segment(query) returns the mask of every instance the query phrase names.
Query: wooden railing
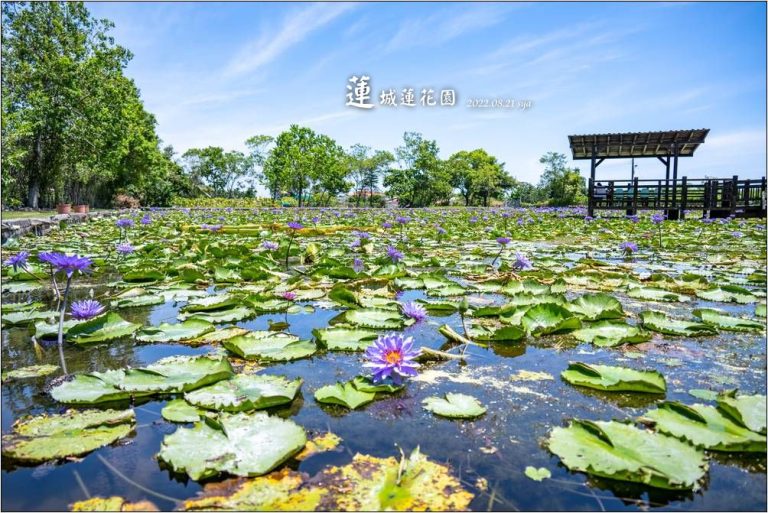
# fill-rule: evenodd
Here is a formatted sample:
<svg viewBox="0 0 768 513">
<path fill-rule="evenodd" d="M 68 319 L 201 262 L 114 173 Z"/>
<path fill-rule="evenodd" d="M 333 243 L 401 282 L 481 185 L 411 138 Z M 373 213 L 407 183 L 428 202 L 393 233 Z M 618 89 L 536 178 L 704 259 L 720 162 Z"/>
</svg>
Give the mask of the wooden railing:
<svg viewBox="0 0 768 513">
<path fill-rule="evenodd" d="M 649 209 L 671 211 L 700 210 L 721 212 L 725 211 L 735 214 L 739 214 L 747 212 L 759 215 L 766 210 L 766 178 L 755 180 L 739 180 L 738 176 L 726 179 L 688 179 L 684 177 L 676 181 L 663 179 L 657 180 L 613 180 L 602 182 L 589 181 L 589 205 L 590 215 L 597 209 L 624 210 L 635 212 L 641 209 Z"/>
</svg>

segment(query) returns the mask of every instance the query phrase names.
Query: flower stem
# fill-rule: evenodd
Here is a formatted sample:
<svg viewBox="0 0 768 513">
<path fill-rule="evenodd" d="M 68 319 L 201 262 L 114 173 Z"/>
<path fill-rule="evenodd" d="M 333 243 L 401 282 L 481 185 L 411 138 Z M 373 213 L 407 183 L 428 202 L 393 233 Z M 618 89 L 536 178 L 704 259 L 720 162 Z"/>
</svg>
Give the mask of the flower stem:
<svg viewBox="0 0 768 513">
<path fill-rule="evenodd" d="M 293 238 L 293 236 L 290 236 L 288 246 L 286 251 L 285 266 L 287 270 L 288 268 L 288 263 L 290 252 L 291 247 Z"/>
<path fill-rule="evenodd" d="M 504 249 L 504 246 L 502 246 L 502 247 L 492 262 L 491 265 L 492 266 L 494 265 L 502 253 Z"/>
<path fill-rule="evenodd" d="M 60 310 L 60 314 L 58 332 L 58 346 L 61 363 L 64 374 L 68 374 L 63 351 L 63 326 L 67 303 L 67 301 L 71 283 L 71 276 L 68 276 L 64 294 Z"/>
</svg>

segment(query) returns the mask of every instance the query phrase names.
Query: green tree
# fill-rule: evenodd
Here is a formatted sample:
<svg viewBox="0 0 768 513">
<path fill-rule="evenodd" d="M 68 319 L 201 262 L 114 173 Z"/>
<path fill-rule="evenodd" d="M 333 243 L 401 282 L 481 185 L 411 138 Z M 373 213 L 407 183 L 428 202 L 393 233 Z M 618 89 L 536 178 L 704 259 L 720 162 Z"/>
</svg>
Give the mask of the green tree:
<svg viewBox="0 0 768 513">
<path fill-rule="evenodd" d="M 243 179 L 248 177 L 253 169 L 250 159 L 240 151 L 232 151 L 226 152 L 220 147 L 207 147 L 201 149 L 193 148 L 185 152 L 182 157 L 188 174 L 192 179 L 205 184 L 211 189 L 211 194 L 218 197 L 233 197 L 236 190 L 244 185 Z"/>
<path fill-rule="evenodd" d="M 326 135 L 318 134 L 308 128 L 292 124 L 288 131 L 284 131 L 276 138 L 274 147 L 265 160 L 263 174 L 267 187 L 272 191 L 284 189 L 297 199 L 299 206 L 303 206 L 308 193 L 313 192 L 317 194 L 323 204 L 329 203 L 332 197 L 349 189 L 349 184 L 344 180 L 347 170 L 343 149 L 332 139 Z M 277 196 L 273 191 L 273 200 Z"/>
<path fill-rule="evenodd" d="M 489 198 L 503 198 L 504 191 L 512 185 L 512 179 L 504 169 L 504 164 L 497 161 L 496 157 L 489 155 L 484 149 L 477 149 L 472 151 L 460 151 L 451 156 L 446 163 L 450 178 L 451 186 L 458 189 L 465 201 L 466 206 L 470 206 L 475 198 L 482 198 L 482 204 L 487 207 Z"/>
<path fill-rule="evenodd" d="M 253 174 L 257 177 L 259 182 L 265 186 L 274 200 L 279 196 L 279 184 L 270 180 L 266 175 L 265 165 L 271 150 L 269 147 L 273 145 L 275 141 L 273 137 L 265 135 L 256 135 L 246 140 L 245 143 L 249 153 L 250 162 L 253 167 Z M 250 189 L 255 190 L 254 183 Z"/>
<path fill-rule="evenodd" d="M 540 163 L 545 164 L 545 169 L 540 180 L 540 188 L 545 195 L 550 205 L 561 206 L 581 204 L 586 201 L 586 183 L 578 168 L 572 169 L 566 167 L 566 156 L 555 152 L 549 152 L 540 158 Z"/>
<path fill-rule="evenodd" d="M 421 134 L 407 131 L 404 135 L 404 144 L 396 149 L 396 155 L 401 167 L 389 169 L 383 183 L 388 189 L 388 194 L 392 197 L 397 198 L 400 206 L 409 207 L 421 207 L 449 200 L 452 189 L 448 169 L 444 162 L 438 157 L 439 149 L 435 140 L 425 140 Z"/>
<path fill-rule="evenodd" d="M 371 152 L 371 148 L 360 144 L 357 144 L 352 146 L 347 154 L 348 164 L 348 176 L 352 181 L 355 194 L 355 205 L 359 207 L 365 191 L 368 191 L 368 198 L 369 206 L 371 206 L 373 194 L 378 188 L 379 179 L 381 175 L 385 173 L 390 165 L 395 159 L 391 152 L 379 150 Z"/>
</svg>

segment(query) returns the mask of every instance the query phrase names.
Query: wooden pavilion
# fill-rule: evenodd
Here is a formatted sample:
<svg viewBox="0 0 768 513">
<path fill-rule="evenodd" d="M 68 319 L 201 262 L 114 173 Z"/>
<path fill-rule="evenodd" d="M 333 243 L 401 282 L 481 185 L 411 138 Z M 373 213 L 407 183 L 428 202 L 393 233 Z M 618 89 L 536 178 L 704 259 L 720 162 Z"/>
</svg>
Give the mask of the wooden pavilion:
<svg viewBox="0 0 768 513">
<path fill-rule="evenodd" d="M 625 210 L 629 216 L 641 209 L 664 210 L 669 219 L 683 219 L 686 210 L 702 210 L 703 214 L 712 217 L 726 217 L 730 215 L 741 217 L 766 217 L 766 177 L 759 180 L 740 180 L 737 174 L 729 178 L 688 179 L 685 175 L 678 180 L 678 159 L 682 157 L 692 157 L 697 148 L 705 142 L 709 129 L 582 135 L 570 135 L 569 140 L 574 160 L 591 160 L 591 165 L 588 186 L 588 215 L 593 216 L 596 209 Z M 604 183 L 595 181 L 597 167 L 607 159 L 656 158 L 666 167 L 665 179 L 656 180 L 611 180 Z"/>
</svg>

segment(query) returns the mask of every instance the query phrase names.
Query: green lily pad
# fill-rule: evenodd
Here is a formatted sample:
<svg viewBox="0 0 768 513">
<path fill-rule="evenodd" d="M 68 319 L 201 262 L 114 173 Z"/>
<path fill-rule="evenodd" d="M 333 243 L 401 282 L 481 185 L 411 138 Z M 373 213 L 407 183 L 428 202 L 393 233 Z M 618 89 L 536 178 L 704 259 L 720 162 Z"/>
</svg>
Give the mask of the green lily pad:
<svg viewBox="0 0 768 513">
<path fill-rule="evenodd" d="M 585 472 L 597 476 L 618 480 L 639 483 L 658 488 L 678 490 L 688 489 L 697 490 L 707 470 L 707 464 L 703 451 L 674 438 L 619 422 L 573 420 L 567 428 L 555 427 L 550 434 L 547 444 L 550 451 L 561 458 L 564 465 L 571 470 Z"/>
<path fill-rule="evenodd" d="M 320 345 L 332 351 L 364 351 L 378 336 L 378 332 L 364 329 L 354 329 L 339 327 L 334 328 L 314 329 L 312 333 L 315 337 Z"/>
<path fill-rule="evenodd" d="M 180 310 L 184 312 L 205 312 L 226 309 L 235 306 L 239 304 L 239 300 L 233 296 L 226 294 L 217 294 L 213 295 L 192 299 Z"/>
<path fill-rule="evenodd" d="M 649 287 L 637 287 L 635 288 L 630 288 L 627 292 L 627 296 L 637 299 L 666 302 L 686 302 L 691 301 L 689 297 L 662 289 Z"/>
<path fill-rule="evenodd" d="M 716 397 L 719 409 L 738 424 L 758 433 L 766 435 L 766 396 L 758 394 L 752 395 L 738 394 L 736 390 L 723 392 Z"/>
<path fill-rule="evenodd" d="M 398 311 L 378 309 L 364 309 L 360 309 L 348 310 L 345 314 L 346 321 L 352 324 L 366 328 L 379 329 L 398 329 L 403 327 L 405 323 Z"/>
<path fill-rule="evenodd" d="M 666 392 L 666 383 L 662 374 L 656 371 L 640 371 L 623 367 L 602 365 L 590 365 L 579 362 L 570 362 L 568 369 L 561 373 L 561 377 L 567 382 L 574 385 L 606 391 L 624 391 L 662 394 Z"/>
<path fill-rule="evenodd" d="M 59 366 L 55 365 L 49 365 L 46 364 L 42 365 L 34 365 L 20 368 L 5 372 L 2 373 L 2 381 L 29 379 L 47 376 L 59 370 Z"/>
<path fill-rule="evenodd" d="M 186 401 L 192 405 L 212 410 L 234 412 L 262 409 L 289 403 L 295 398 L 302 383 L 302 379 L 289 380 L 284 377 L 258 374 L 253 375 L 239 374 L 228 379 L 206 386 L 185 394 Z"/>
<path fill-rule="evenodd" d="M 654 311 L 642 311 L 640 315 L 644 327 L 653 331 L 670 335 L 687 336 L 699 336 L 715 334 L 716 330 L 712 327 L 706 324 L 670 318 L 665 313 Z"/>
<path fill-rule="evenodd" d="M 701 404 L 687 405 L 677 402 L 662 402 L 659 407 L 645 413 L 642 418 L 651 420 L 658 431 L 687 441 L 698 447 L 716 451 L 733 452 L 766 452 L 766 437 L 737 424 L 723 414 L 715 407 Z"/>
<path fill-rule="evenodd" d="M 20 312 L 3 313 L 1 320 L 3 326 L 18 326 L 31 324 L 37 321 L 48 321 L 52 322 L 57 319 L 58 319 L 59 313 L 55 311 L 18 311 Z"/>
<path fill-rule="evenodd" d="M 394 393 L 403 389 L 405 386 L 404 384 L 396 385 L 389 380 L 378 383 L 374 383 L 369 377 L 357 376 L 352 381 L 353 386 L 358 390 L 362 392 L 377 393 Z"/>
<path fill-rule="evenodd" d="M 535 336 L 543 335 L 575 330 L 581 327 L 581 321 L 568 310 L 562 306 L 552 303 L 543 303 L 532 307 L 527 310 L 521 321 L 524 328 L 530 333 Z"/>
<path fill-rule="evenodd" d="M 163 323 L 158 326 L 148 326 L 141 329 L 136 335 L 136 339 L 142 342 L 170 342 L 191 339 L 198 337 L 215 330 L 214 325 L 205 320 L 193 318 L 179 323 Z"/>
<path fill-rule="evenodd" d="M 27 463 L 39 463 L 74 456 L 80 456 L 124 437 L 134 430 L 135 416 L 133 410 L 116 411 L 112 410 L 90 410 L 80 411 L 70 410 L 62 414 L 37 416 L 20 419 L 14 423 L 11 433 L 2 437 L 2 457 Z"/>
<path fill-rule="evenodd" d="M 317 352 L 317 346 L 309 340 L 301 340 L 293 335 L 280 332 L 258 331 L 224 340 L 222 344 L 229 350 L 243 358 L 264 361 L 288 361 L 308 357 Z"/>
<path fill-rule="evenodd" d="M 217 324 L 241 321 L 256 315 L 255 311 L 245 306 L 240 305 L 214 311 L 186 312 L 180 313 L 178 317 L 181 321 L 191 318 L 199 319 L 207 321 L 213 324 Z"/>
<path fill-rule="evenodd" d="M 92 319 L 78 324 L 69 329 L 67 333 L 67 340 L 78 345 L 103 342 L 131 335 L 141 327 L 141 325 L 127 321 L 115 312 L 108 312 Z"/>
<path fill-rule="evenodd" d="M 116 299 L 110 302 L 110 307 L 114 309 L 131 308 L 157 305 L 163 303 L 167 300 L 162 295 L 156 294 L 146 294 L 137 296 L 127 297 Z"/>
<path fill-rule="evenodd" d="M 701 319 L 703 323 L 714 326 L 725 331 L 748 332 L 765 330 L 765 324 L 760 322 L 730 316 L 720 311 L 713 309 L 695 309 L 692 314 Z"/>
<path fill-rule="evenodd" d="M 316 390 L 314 396 L 317 401 L 322 403 L 339 405 L 344 406 L 350 409 L 356 409 L 373 401 L 375 397 L 375 393 L 371 392 L 364 392 L 357 389 L 351 382 L 324 386 Z"/>
<path fill-rule="evenodd" d="M 518 341 L 526 337 L 526 332 L 522 329 L 516 326 L 506 326 L 491 330 L 483 328 L 474 328 L 469 330 L 469 334 L 472 339 L 477 341 L 508 342 Z"/>
<path fill-rule="evenodd" d="M 444 398 L 435 396 L 425 398 L 422 402 L 423 408 L 437 415 L 450 418 L 467 419 L 476 418 L 484 414 L 487 410 L 477 399 L 469 395 L 453 393 L 447 393 Z"/>
<path fill-rule="evenodd" d="M 548 469 L 544 468 L 536 468 L 531 466 L 527 466 L 524 473 L 527 477 L 535 481 L 541 481 L 551 477 L 551 473 Z"/>
<path fill-rule="evenodd" d="M 270 416 L 263 412 L 256 412 L 251 414 L 241 413 L 234 414 L 222 413 L 216 422 L 206 420 L 198 422 L 191 428 L 180 428 L 163 440 L 158 458 L 177 472 L 187 474 L 196 481 L 224 473 L 240 476 L 255 476 L 265 474 L 284 462 L 303 448 L 307 441 L 304 430 L 293 421 Z"/>
<path fill-rule="evenodd" d="M 691 389 L 687 392 L 692 396 L 703 400 L 714 401 L 718 398 L 718 393 L 714 391 L 706 389 Z"/>
<path fill-rule="evenodd" d="M 616 298 L 604 293 L 597 293 L 595 294 L 585 294 L 577 298 L 565 306 L 567 309 L 579 316 L 584 320 L 593 321 L 608 319 L 619 319 L 624 318 L 625 314 L 621 304 Z"/>
<path fill-rule="evenodd" d="M 577 340 L 590 343 L 600 347 L 612 347 L 628 343 L 633 344 L 645 342 L 651 339 L 651 333 L 643 330 L 636 326 L 632 326 L 621 322 L 611 321 L 603 321 L 586 326 L 571 333 Z"/>
<path fill-rule="evenodd" d="M 166 420 L 172 422 L 181 423 L 198 422 L 205 414 L 205 410 L 193 406 L 183 399 L 173 399 L 164 406 L 161 411 L 161 416 Z"/>
<path fill-rule="evenodd" d="M 724 285 L 712 289 L 700 291 L 696 291 L 697 297 L 711 301 L 722 302 L 733 302 L 741 304 L 748 304 L 758 302 L 758 298 L 747 289 L 732 285 Z"/>
</svg>

